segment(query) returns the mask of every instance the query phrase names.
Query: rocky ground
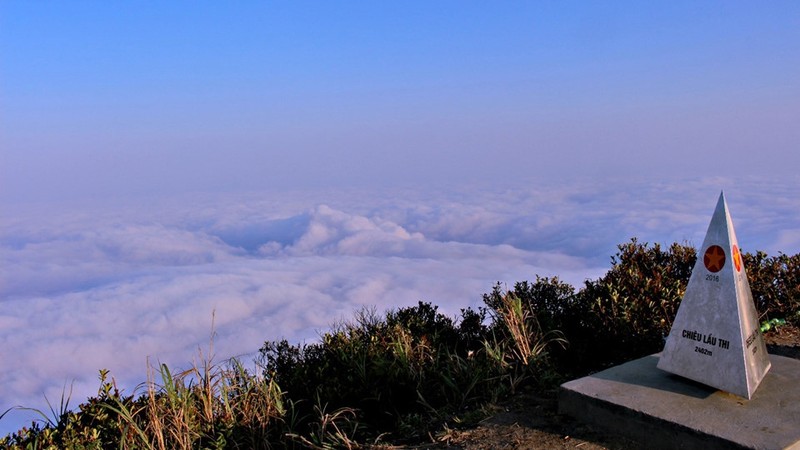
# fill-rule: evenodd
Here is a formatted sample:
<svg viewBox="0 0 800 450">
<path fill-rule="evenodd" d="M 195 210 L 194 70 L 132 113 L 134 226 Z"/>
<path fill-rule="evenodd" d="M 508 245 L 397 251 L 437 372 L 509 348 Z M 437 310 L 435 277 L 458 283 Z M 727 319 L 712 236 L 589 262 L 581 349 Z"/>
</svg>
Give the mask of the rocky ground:
<svg viewBox="0 0 800 450">
<path fill-rule="evenodd" d="M 451 430 L 433 438 L 436 442 L 424 447 L 452 450 L 507 449 L 570 449 L 579 448 L 585 450 L 616 449 L 636 449 L 640 448 L 636 443 L 616 435 L 612 432 L 587 426 L 568 417 L 558 414 L 556 391 L 542 395 L 524 394 L 515 397 L 504 404 L 496 407 L 496 411 L 474 428 L 459 430 Z M 800 327 L 784 326 L 765 334 L 769 353 L 800 359 Z"/>
</svg>

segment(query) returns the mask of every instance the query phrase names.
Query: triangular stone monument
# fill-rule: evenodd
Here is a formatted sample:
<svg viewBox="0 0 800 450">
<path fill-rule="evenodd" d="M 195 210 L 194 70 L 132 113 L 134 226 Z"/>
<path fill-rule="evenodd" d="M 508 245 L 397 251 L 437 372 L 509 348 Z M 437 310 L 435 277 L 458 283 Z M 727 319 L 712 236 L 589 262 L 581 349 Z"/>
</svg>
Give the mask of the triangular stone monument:
<svg viewBox="0 0 800 450">
<path fill-rule="evenodd" d="M 771 365 L 760 330 L 758 318 L 733 226 L 723 193 L 721 193 L 677 314 L 658 364 L 658 368 L 733 394 L 750 399 Z"/>
</svg>

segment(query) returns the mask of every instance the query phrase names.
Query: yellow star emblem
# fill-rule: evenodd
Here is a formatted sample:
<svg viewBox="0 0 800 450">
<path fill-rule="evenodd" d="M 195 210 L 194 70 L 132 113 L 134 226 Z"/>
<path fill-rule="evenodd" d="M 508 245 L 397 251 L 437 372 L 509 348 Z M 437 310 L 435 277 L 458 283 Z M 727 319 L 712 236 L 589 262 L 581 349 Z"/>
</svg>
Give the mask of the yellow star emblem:
<svg viewBox="0 0 800 450">
<path fill-rule="evenodd" d="M 717 245 L 711 245 L 706 251 L 704 255 L 704 264 L 707 269 L 711 272 L 717 272 L 723 268 L 726 260 L 725 253 L 721 247 Z"/>
</svg>

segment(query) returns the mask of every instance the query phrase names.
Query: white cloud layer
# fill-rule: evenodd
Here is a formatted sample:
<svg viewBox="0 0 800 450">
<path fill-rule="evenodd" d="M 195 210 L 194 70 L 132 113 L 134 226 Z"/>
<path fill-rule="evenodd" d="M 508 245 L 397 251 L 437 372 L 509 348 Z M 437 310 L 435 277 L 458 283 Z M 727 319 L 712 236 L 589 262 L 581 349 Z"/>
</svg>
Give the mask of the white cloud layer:
<svg viewBox="0 0 800 450">
<path fill-rule="evenodd" d="M 615 182 L 442 191 L 402 190 L 232 194 L 131 203 L 112 208 L 89 207 L 39 210 L 18 208 L 2 218 L 0 240 L 0 347 L 4 364 L 0 376 L 0 411 L 17 404 L 46 410 L 45 397 L 57 401 L 64 386 L 74 382 L 73 406 L 97 392 L 97 370 L 107 367 L 128 392 L 145 378 L 146 361 L 188 366 L 199 347 L 207 348 L 214 319 L 214 348 L 219 359 L 243 354 L 246 361 L 267 340 L 286 338 L 291 341 L 314 340 L 318 332 L 362 306 L 375 306 L 379 310 L 415 304 L 419 300 L 432 301 L 452 316 L 465 306 L 477 306 L 496 281 L 510 284 L 539 275 L 557 275 L 574 285 L 603 274 L 617 245 L 634 236 L 653 243 L 701 242 L 720 189 L 725 189 L 742 248 L 794 254 L 800 251 L 800 199 L 796 181 L 707 179 L 677 183 Z M 1 432 L 13 431 L 33 416 L 15 411 L 0 422 Z"/>
</svg>

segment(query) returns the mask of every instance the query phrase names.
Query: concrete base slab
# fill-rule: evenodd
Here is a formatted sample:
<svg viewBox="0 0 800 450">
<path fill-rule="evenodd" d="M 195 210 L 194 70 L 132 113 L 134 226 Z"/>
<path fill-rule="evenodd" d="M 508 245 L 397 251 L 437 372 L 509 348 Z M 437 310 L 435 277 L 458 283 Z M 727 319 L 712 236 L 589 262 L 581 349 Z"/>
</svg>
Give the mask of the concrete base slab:
<svg viewBox="0 0 800 450">
<path fill-rule="evenodd" d="M 583 421 L 613 430 L 642 444 L 642 448 L 683 449 L 785 449 L 800 450 L 800 360 L 770 355 L 772 366 L 750 400 L 717 390 L 661 370 L 656 367 L 660 355 L 655 354 L 579 379 L 563 384 L 559 396 L 559 411 Z"/>
</svg>

